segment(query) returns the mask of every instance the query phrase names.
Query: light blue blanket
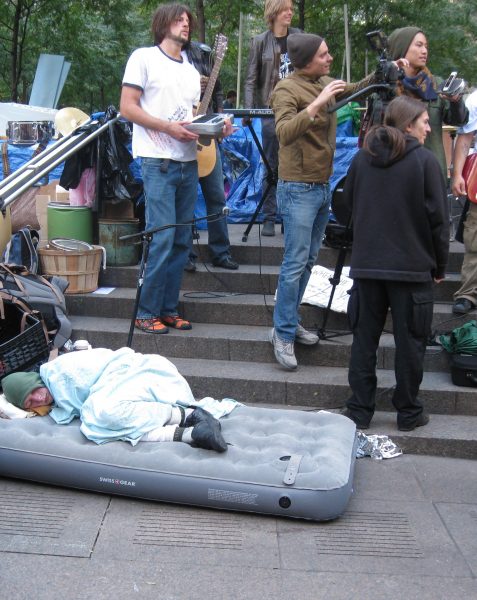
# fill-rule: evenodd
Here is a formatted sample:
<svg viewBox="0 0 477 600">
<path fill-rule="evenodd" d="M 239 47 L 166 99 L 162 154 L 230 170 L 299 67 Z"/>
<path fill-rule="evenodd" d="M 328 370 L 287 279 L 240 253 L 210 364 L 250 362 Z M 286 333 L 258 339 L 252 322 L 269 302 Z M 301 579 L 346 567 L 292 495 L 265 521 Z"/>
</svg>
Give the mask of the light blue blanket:
<svg viewBox="0 0 477 600">
<path fill-rule="evenodd" d="M 140 354 L 127 347 L 118 350 L 100 349 L 67 353 L 41 366 L 40 375 L 54 398 L 55 405 L 50 415 L 58 424 L 66 424 L 78 416 L 82 421 L 81 430 L 87 438 L 99 444 L 109 441 L 120 440 L 130 441 L 134 446 L 146 432 L 156 429 L 164 412 L 164 404 L 180 406 L 200 406 L 219 418 L 231 412 L 238 403 L 230 398 L 219 401 L 209 398 L 196 402 L 188 384 L 170 361 L 160 355 Z"/>
</svg>

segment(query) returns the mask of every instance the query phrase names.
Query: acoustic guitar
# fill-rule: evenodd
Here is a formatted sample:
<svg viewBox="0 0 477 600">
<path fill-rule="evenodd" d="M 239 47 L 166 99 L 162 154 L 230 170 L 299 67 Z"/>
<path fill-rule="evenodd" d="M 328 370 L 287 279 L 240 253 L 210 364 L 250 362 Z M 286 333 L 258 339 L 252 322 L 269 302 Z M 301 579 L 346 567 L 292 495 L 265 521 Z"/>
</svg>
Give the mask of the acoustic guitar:
<svg viewBox="0 0 477 600">
<path fill-rule="evenodd" d="M 227 37 L 222 34 L 218 34 L 215 43 L 213 51 L 215 55 L 214 65 L 209 77 L 208 82 L 201 101 L 197 110 L 197 115 L 205 115 L 209 106 L 218 75 L 227 47 Z M 207 145 L 201 142 L 200 137 L 197 146 L 197 151 L 198 169 L 199 177 L 205 177 L 211 173 L 216 163 L 216 140 L 210 139 Z"/>
</svg>

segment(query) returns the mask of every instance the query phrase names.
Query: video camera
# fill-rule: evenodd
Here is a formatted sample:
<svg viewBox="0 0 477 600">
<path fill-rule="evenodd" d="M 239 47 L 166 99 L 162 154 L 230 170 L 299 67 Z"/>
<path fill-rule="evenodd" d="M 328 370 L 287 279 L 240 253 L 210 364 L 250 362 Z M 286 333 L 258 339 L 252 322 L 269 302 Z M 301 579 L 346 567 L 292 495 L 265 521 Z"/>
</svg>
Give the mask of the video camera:
<svg viewBox="0 0 477 600">
<path fill-rule="evenodd" d="M 382 31 L 378 30 L 376 31 L 368 32 L 366 36 L 369 44 L 374 51 L 378 53 L 379 57 L 379 61 L 378 66 L 375 72 L 377 82 L 388 84 L 392 86 L 396 85 L 398 81 L 403 79 L 405 75 L 403 70 L 395 66 L 395 65 L 387 56 L 387 51 L 388 45 L 387 38 Z"/>
</svg>

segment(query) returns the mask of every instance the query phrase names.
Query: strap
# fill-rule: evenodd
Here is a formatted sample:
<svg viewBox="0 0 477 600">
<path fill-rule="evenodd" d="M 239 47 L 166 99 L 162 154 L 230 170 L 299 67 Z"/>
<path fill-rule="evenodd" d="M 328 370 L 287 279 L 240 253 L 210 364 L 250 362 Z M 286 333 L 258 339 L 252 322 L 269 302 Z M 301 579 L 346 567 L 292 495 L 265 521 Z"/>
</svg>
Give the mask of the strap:
<svg viewBox="0 0 477 600">
<path fill-rule="evenodd" d="M 286 485 L 293 485 L 295 482 L 303 455 L 295 454 L 290 456 L 285 474 L 282 482 Z"/>
<path fill-rule="evenodd" d="M 9 176 L 11 172 L 10 167 L 8 155 L 8 144 L 6 140 L 2 145 L 2 157 L 3 173 L 3 177 L 4 179 Z"/>
</svg>

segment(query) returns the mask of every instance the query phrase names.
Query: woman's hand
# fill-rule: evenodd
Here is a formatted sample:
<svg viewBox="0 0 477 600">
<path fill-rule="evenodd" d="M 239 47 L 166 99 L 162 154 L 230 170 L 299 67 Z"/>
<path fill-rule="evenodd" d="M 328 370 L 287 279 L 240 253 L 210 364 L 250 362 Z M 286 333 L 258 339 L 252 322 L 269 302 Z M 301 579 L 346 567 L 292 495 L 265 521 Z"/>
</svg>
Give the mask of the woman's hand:
<svg viewBox="0 0 477 600">
<path fill-rule="evenodd" d="M 398 68 L 403 69 L 409 67 L 410 65 L 409 61 L 405 58 L 400 58 L 395 61 L 392 61 L 393 64 Z"/>
</svg>

